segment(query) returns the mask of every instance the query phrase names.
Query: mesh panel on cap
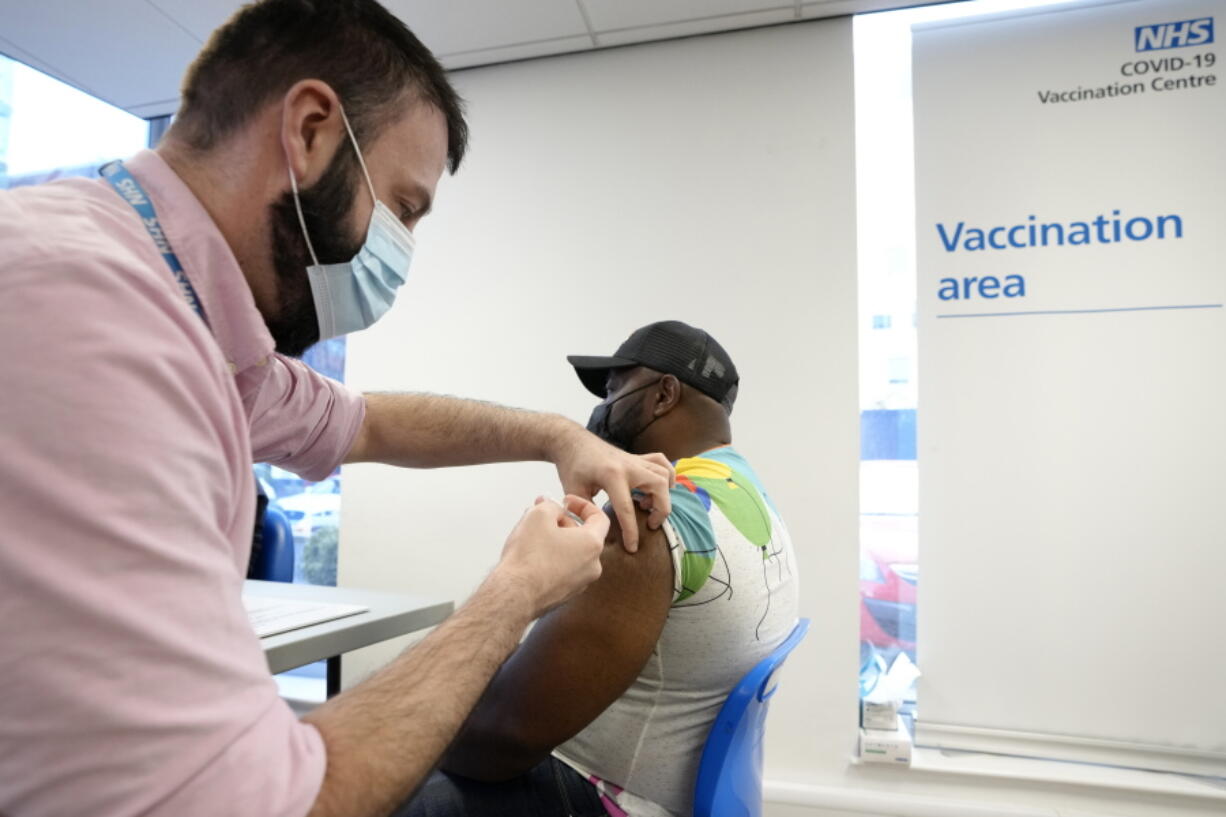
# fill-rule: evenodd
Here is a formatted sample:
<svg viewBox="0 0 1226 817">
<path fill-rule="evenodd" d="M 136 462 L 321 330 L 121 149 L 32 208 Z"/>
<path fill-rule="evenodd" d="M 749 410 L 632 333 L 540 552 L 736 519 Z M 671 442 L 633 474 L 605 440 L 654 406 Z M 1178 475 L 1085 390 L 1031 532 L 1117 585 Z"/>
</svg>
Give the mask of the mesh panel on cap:
<svg viewBox="0 0 1226 817">
<path fill-rule="evenodd" d="M 677 321 L 666 321 L 644 327 L 634 333 L 617 352 L 618 357 L 633 359 L 648 367 L 673 375 L 730 409 L 736 393 L 735 386 L 739 378 L 731 359 L 718 343 L 706 332 Z"/>
</svg>

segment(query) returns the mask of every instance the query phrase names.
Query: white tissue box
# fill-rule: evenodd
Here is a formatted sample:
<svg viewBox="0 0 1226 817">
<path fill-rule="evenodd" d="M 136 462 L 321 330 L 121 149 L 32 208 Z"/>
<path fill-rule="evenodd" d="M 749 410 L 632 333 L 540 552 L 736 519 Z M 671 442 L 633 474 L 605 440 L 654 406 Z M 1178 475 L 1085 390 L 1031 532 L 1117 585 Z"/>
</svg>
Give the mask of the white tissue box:
<svg viewBox="0 0 1226 817">
<path fill-rule="evenodd" d="M 859 756 L 862 762 L 897 764 L 910 765 L 912 753 L 912 739 L 904 724 L 900 722 L 894 730 L 860 729 Z"/>
</svg>

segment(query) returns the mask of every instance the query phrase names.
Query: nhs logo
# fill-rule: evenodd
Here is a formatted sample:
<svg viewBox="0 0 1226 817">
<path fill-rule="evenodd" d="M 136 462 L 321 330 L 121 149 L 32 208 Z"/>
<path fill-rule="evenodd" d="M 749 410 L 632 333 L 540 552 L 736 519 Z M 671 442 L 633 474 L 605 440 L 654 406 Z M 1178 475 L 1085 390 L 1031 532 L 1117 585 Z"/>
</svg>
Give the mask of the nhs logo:
<svg viewBox="0 0 1226 817">
<path fill-rule="evenodd" d="M 1139 52 L 1182 47 L 1206 45 L 1214 42 L 1213 17 L 1199 19 L 1140 26 L 1135 29 L 1135 50 Z"/>
</svg>

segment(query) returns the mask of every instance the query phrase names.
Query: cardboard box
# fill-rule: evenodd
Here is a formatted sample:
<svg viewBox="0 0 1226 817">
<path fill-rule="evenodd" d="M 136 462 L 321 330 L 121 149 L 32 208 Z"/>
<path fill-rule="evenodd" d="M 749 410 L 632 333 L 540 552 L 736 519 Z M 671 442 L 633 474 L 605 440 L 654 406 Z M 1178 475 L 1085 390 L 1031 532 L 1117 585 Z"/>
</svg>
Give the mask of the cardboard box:
<svg viewBox="0 0 1226 817">
<path fill-rule="evenodd" d="M 904 723 L 899 723 L 895 730 L 860 729 L 859 756 L 862 762 L 883 763 L 894 765 L 910 765 L 912 753 L 912 739 Z"/>
<path fill-rule="evenodd" d="M 861 719 L 860 726 L 866 729 L 892 731 L 897 730 L 899 723 L 898 714 L 899 704 L 898 700 L 883 701 L 861 700 Z"/>
</svg>

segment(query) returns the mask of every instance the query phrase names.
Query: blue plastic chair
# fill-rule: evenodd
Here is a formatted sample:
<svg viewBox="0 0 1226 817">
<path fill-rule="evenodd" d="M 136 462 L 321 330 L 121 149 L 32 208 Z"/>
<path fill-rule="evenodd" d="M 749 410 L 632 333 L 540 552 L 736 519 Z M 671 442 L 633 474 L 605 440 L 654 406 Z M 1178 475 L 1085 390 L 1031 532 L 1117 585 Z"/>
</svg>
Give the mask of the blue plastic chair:
<svg viewBox="0 0 1226 817">
<path fill-rule="evenodd" d="M 249 572 L 249 577 L 263 580 L 289 583 L 293 581 L 295 559 L 294 554 L 294 540 L 291 524 L 282 510 L 271 504 L 266 508 L 261 531 L 262 545 L 254 559 Z"/>
<path fill-rule="evenodd" d="M 801 618 L 790 634 L 777 648 L 745 675 L 729 695 L 712 726 L 703 750 L 695 788 L 694 817 L 759 817 L 762 813 L 762 774 L 765 721 L 771 699 L 779 685 L 770 685 L 774 674 L 807 633 L 810 620 Z"/>
</svg>

